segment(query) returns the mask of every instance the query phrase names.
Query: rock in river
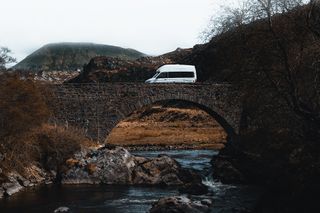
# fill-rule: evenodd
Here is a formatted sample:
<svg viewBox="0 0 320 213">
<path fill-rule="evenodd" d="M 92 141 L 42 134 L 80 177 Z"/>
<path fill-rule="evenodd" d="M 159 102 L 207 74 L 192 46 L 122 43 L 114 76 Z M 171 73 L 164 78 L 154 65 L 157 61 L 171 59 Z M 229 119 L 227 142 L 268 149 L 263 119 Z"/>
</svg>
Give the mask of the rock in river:
<svg viewBox="0 0 320 213">
<path fill-rule="evenodd" d="M 25 187 L 21 186 L 18 182 L 6 182 L 8 183 L 3 183 L 2 186 L 5 191 L 5 195 L 6 194 L 10 196 L 13 194 L 14 194 L 18 192 L 24 188 Z"/>
<path fill-rule="evenodd" d="M 210 200 L 205 199 L 201 201 L 193 201 L 186 197 L 182 196 L 175 196 L 177 197 L 173 197 L 161 198 L 160 200 L 153 204 L 153 205 L 149 212 L 152 213 L 176 213 L 180 212 L 187 213 L 201 213 L 208 212 L 210 207 L 212 203 Z"/>
<path fill-rule="evenodd" d="M 227 158 L 226 160 L 223 156 L 219 156 L 215 158 L 214 158 L 212 162 L 213 164 L 214 174 L 214 178 L 218 179 L 223 183 L 227 184 L 232 183 L 244 183 L 245 181 L 245 179 L 242 173 L 236 168 L 234 166 Z"/>
<path fill-rule="evenodd" d="M 70 209 L 67 207 L 60 207 L 56 209 L 55 208 L 54 213 L 59 213 L 66 212 L 64 213 L 69 212 L 70 212 Z"/>
<path fill-rule="evenodd" d="M 91 150 L 86 153 L 77 154 L 66 162 L 68 167 L 65 172 L 62 173 L 62 184 L 79 184 L 83 183 L 90 184 L 126 184 L 131 185 L 135 184 L 142 185 L 176 185 L 193 184 L 194 182 L 201 183 L 201 178 L 196 174 L 191 171 L 183 169 L 177 161 L 165 155 L 160 157 L 151 159 L 131 155 L 125 148 L 119 147 L 110 149 L 106 147 L 96 150 Z"/>
</svg>

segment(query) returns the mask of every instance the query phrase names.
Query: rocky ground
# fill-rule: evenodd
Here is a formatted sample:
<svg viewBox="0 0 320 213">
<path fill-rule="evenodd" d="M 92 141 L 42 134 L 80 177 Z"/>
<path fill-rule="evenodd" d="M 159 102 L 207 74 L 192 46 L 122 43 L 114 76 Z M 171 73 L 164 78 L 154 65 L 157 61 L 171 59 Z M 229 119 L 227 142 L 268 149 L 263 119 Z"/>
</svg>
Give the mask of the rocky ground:
<svg viewBox="0 0 320 213">
<path fill-rule="evenodd" d="M 84 68 L 80 75 L 68 81 L 70 83 L 91 83 L 98 82 L 102 83 L 109 82 L 143 82 L 154 75 L 157 69 L 164 64 L 168 64 L 179 63 L 180 61 L 191 53 L 192 49 L 182 49 L 178 48 L 178 49 L 172 52 L 162 55 L 154 57 L 142 57 L 135 60 L 128 60 L 119 58 L 111 57 L 96 57 L 90 60 L 90 61 Z"/>
<path fill-rule="evenodd" d="M 27 79 L 35 81 L 42 83 L 55 84 L 61 84 L 64 82 L 74 78 L 79 75 L 80 71 L 40 71 L 36 72 L 32 71 L 19 70 L 11 71 L 13 70 L 5 71 L 1 71 L 0 69 L 0 75 L 1 75 L 8 72 L 9 73 L 14 73 L 18 74 L 21 79 Z"/>
<path fill-rule="evenodd" d="M 26 169 L 26 173 L 22 175 L 14 171 L 7 174 L 2 174 L 2 172 L 0 173 L 1 177 L 0 182 L 0 198 L 3 198 L 5 196 L 10 196 L 22 190 L 27 187 L 32 187 L 41 184 L 51 184 L 56 178 L 56 171 L 47 171 L 42 168 L 37 167 L 36 165 L 33 165 L 27 168 Z"/>
<path fill-rule="evenodd" d="M 50 184 L 54 182 L 59 182 L 63 184 L 100 184 L 149 185 L 178 186 L 182 192 L 187 192 L 195 194 L 202 194 L 207 193 L 207 188 L 201 182 L 201 177 L 196 173 L 190 170 L 183 169 L 177 161 L 167 156 L 163 155 L 153 159 L 145 158 L 132 155 L 125 149 L 121 147 L 106 146 L 99 148 L 83 149 L 82 151 L 75 154 L 73 158 L 68 159 L 60 171 L 47 171 L 32 165 L 27 174 L 22 175 L 15 172 L 10 173 L 2 181 L 0 189 L 0 197 L 10 196 L 26 188 L 41 184 Z"/>
</svg>

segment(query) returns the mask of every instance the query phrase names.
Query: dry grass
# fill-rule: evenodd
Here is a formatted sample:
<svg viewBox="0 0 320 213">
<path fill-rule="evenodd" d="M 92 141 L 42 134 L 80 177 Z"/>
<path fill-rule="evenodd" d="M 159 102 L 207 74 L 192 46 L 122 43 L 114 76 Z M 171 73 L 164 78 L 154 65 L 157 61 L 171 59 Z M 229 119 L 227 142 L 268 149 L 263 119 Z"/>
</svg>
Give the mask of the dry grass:
<svg viewBox="0 0 320 213">
<path fill-rule="evenodd" d="M 62 127 L 45 124 L 50 116 L 50 112 L 43 98 L 41 91 L 43 89 L 42 85 L 30 80 L 23 80 L 17 75 L 4 74 L 0 76 L 0 147 L 1 161 L 0 167 L 4 172 L 0 172 L 0 184 L 5 173 L 16 171 L 22 174 L 30 172 L 27 168 L 34 165 L 50 170 L 58 170 L 61 163 L 77 151 L 81 149 L 81 146 L 86 146 L 91 143 L 82 133 L 72 128 L 66 129 Z"/>
<path fill-rule="evenodd" d="M 25 169 L 31 165 L 34 164 L 49 170 L 57 170 L 62 163 L 72 156 L 75 152 L 80 150 L 82 146 L 90 146 L 94 143 L 88 139 L 79 131 L 71 128 L 67 129 L 63 127 L 45 124 L 40 127 L 34 129 L 19 138 L 13 138 L 9 141 L 7 141 L 7 146 L 3 153 L 5 153 L 5 158 L 2 165 L 3 171 L 17 171 L 22 174 L 26 172 Z"/>
<path fill-rule="evenodd" d="M 154 106 L 152 110 L 155 113 L 135 113 L 130 117 L 118 124 L 116 128 L 111 133 L 107 139 L 107 143 L 124 146 L 157 145 L 163 146 L 168 145 L 175 146 L 180 145 L 192 146 L 198 148 L 206 148 L 219 149 L 223 148 L 226 141 L 226 134 L 222 127 L 210 116 L 201 110 L 197 109 L 183 109 L 171 107 L 154 110 L 160 106 Z M 147 116 L 140 116 L 144 114 Z"/>
</svg>

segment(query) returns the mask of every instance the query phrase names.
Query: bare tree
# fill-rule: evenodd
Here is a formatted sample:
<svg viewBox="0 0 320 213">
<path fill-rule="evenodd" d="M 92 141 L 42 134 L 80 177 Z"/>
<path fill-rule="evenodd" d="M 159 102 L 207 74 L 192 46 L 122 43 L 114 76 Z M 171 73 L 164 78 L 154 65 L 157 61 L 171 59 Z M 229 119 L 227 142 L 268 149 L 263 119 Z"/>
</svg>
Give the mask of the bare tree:
<svg viewBox="0 0 320 213">
<path fill-rule="evenodd" d="M 10 57 L 11 51 L 11 50 L 6 47 L 1 47 L 0 50 L 0 69 L 6 69 L 6 65 L 11 63 L 15 63 L 16 61 L 16 59 L 11 56 Z"/>
<path fill-rule="evenodd" d="M 230 30 L 240 27 L 245 24 L 247 24 L 260 19 L 263 19 L 274 16 L 273 15 L 287 12 L 298 6 L 304 5 L 308 1 L 304 0 L 244 0 L 239 6 L 234 8 L 230 7 L 222 7 L 222 15 L 218 16 L 213 16 L 210 20 L 207 28 L 201 33 L 200 37 L 202 41 L 207 42 L 215 36 L 222 34 Z"/>
<path fill-rule="evenodd" d="M 233 51 L 226 51 L 222 54 L 233 58 L 229 58 L 228 64 L 219 64 L 215 67 L 232 70 L 233 77 L 230 81 L 243 87 L 243 91 L 249 93 L 250 104 L 249 109 L 252 118 L 256 119 L 260 116 L 259 123 L 268 128 L 273 125 L 275 120 L 280 122 L 278 118 L 283 117 L 283 111 L 289 115 L 283 121 L 283 126 L 296 126 L 289 119 L 293 119 L 298 123 L 304 123 L 308 130 L 313 129 L 316 133 L 320 128 L 320 6 L 320 0 L 314 0 L 305 5 L 305 1 L 299 0 L 253 0 L 244 6 L 227 13 L 215 24 L 219 27 L 210 31 L 207 37 L 217 35 L 212 42 L 216 48 L 232 46 Z M 223 17 L 228 17 L 225 21 Z M 221 42 L 226 42 L 223 46 Z"/>
<path fill-rule="evenodd" d="M 294 37 L 296 40 L 298 47 L 297 53 L 294 61 L 290 59 L 290 48 L 287 47 L 287 41 L 275 28 L 273 22 L 273 15 L 279 11 L 279 8 L 287 10 L 296 5 L 302 3 L 299 1 L 287 1 L 257 0 L 268 21 L 268 26 L 274 40 L 281 60 L 283 64 L 283 69 L 278 71 L 282 74 L 281 83 L 279 83 L 279 77 L 273 77 L 269 70 L 264 70 L 264 73 L 271 84 L 278 93 L 286 102 L 291 109 L 299 116 L 309 122 L 313 123 L 318 127 L 320 127 L 320 109 L 319 94 L 320 90 L 319 73 L 320 58 L 314 57 L 311 65 L 312 69 L 312 81 L 308 84 L 312 84 L 309 91 L 310 95 L 306 97 L 301 95 L 305 89 L 306 85 L 302 84 L 299 74 L 300 70 L 304 65 L 303 65 L 308 46 L 305 42 L 305 37 L 308 34 L 314 34 L 314 41 L 319 41 L 319 34 L 315 33 L 315 27 L 306 26 L 301 32 L 295 33 Z M 313 15 L 313 17 L 320 13 L 319 6 L 319 1 L 312 1 L 309 6 L 309 10 L 306 22 L 310 23 Z M 319 48 L 319 42 L 314 42 L 314 45 Z M 290 20 L 289 21 L 294 22 L 294 20 Z"/>
</svg>

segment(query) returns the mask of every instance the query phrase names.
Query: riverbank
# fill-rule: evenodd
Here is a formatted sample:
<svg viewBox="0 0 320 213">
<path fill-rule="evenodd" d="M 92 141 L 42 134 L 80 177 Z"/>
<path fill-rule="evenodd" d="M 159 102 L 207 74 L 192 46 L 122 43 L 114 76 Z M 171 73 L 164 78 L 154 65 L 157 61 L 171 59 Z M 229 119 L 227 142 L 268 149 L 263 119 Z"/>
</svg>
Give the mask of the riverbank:
<svg viewBox="0 0 320 213">
<path fill-rule="evenodd" d="M 212 173 L 210 161 L 219 152 L 211 150 L 166 150 L 162 151 L 134 151 L 131 155 L 148 158 L 153 158 L 165 154 L 174 159 L 180 164 L 182 168 L 193 170 L 201 176 L 203 182 L 208 189 L 208 192 L 202 195 L 193 195 L 188 192 L 181 192 L 177 186 L 135 185 L 89 185 L 85 184 L 77 185 L 61 185 L 57 184 L 43 185 L 26 189 L 11 197 L 0 200 L 0 208 L 2 213 L 34 212 L 32 213 L 51 212 L 61 206 L 66 206 L 70 208 L 72 212 L 96 212 L 135 213 L 148 212 L 151 208 L 153 204 L 163 197 L 181 196 L 185 196 L 194 201 L 200 201 L 208 199 L 213 203 L 210 207 L 210 212 L 243 212 L 243 210 L 252 210 L 256 204 L 256 200 L 261 193 L 261 189 L 254 186 L 247 186 L 223 184 L 212 179 Z"/>
<path fill-rule="evenodd" d="M 80 184 L 135 185 L 164 185 L 168 186 L 175 185 L 181 187 L 181 190 L 188 190 L 188 188 L 198 189 L 191 193 L 199 194 L 206 193 L 206 189 L 201 182 L 201 177 L 193 171 L 182 168 L 178 162 L 166 155 L 154 156 L 149 158 L 136 156 L 131 154 L 125 149 L 121 147 L 117 147 L 103 146 L 104 147 L 89 148 L 83 149 L 75 154 L 61 165 L 58 170 L 48 170 L 31 165 L 32 171 L 27 168 L 29 172 L 27 176 L 25 172 L 21 174 L 15 171 L 9 172 L 2 182 L 0 187 L 1 197 L 6 196 L 10 196 L 26 188 L 42 184 L 49 184 L 53 183 L 66 184 Z"/>
</svg>

